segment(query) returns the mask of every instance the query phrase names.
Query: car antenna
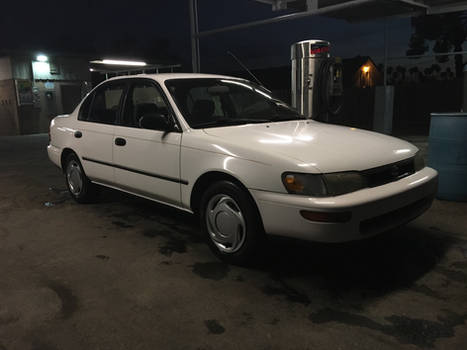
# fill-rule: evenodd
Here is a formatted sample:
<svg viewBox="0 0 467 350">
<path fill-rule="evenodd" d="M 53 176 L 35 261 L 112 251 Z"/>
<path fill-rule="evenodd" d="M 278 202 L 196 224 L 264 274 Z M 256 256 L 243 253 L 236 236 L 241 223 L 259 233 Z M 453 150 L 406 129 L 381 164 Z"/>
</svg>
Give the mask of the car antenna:
<svg viewBox="0 0 467 350">
<path fill-rule="evenodd" d="M 228 53 L 247 73 L 249 73 L 250 76 L 254 78 L 254 79 L 258 85 L 265 87 L 257 77 L 241 62 L 231 51 L 227 51 L 227 55 Z"/>
</svg>

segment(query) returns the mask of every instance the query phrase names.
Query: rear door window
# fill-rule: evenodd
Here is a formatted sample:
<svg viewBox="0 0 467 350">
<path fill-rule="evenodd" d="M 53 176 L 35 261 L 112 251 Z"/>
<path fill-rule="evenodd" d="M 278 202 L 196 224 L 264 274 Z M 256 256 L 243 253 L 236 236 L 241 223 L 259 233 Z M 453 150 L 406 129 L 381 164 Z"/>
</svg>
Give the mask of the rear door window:
<svg viewBox="0 0 467 350">
<path fill-rule="evenodd" d="M 125 88 L 125 84 L 122 82 L 114 82 L 112 83 L 108 83 L 101 87 L 95 92 L 89 113 L 87 115 L 87 119 L 82 119 L 91 122 L 110 124 L 115 124 L 118 117 L 120 107 L 122 98 Z"/>
<path fill-rule="evenodd" d="M 151 82 L 147 81 L 140 81 L 134 83 L 130 89 L 126 100 L 122 123 L 124 126 L 133 127 L 139 127 L 139 121 L 143 116 L 153 114 L 158 114 L 166 116 L 169 116 L 169 110 L 165 100 L 160 89 Z"/>
</svg>

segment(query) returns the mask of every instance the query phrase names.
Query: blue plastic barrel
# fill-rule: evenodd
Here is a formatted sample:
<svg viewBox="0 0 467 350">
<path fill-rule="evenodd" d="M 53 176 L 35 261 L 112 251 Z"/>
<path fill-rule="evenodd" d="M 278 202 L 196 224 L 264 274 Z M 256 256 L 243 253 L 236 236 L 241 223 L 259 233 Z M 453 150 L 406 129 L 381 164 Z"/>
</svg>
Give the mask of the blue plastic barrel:
<svg viewBox="0 0 467 350">
<path fill-rule="evenodd" d="M 459 201 L 467 201 L 467 113 L 431 113 L 428 153 L 428 165 L 439 172 L 439 181 L 437 198 L 446 200 Z"/>
</svg>

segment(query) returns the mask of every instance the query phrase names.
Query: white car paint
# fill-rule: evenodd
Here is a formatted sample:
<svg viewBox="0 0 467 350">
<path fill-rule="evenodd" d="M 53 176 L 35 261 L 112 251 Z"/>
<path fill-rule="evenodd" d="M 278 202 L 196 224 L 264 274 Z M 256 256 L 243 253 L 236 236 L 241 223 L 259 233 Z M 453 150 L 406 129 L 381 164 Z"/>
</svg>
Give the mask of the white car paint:
<svg viewBox="0 0 467 350">
<path fill-rule="evenodd" d="M 287 193 L 280 176 L 285 172 L 296 172 L 316 174 L 346 171 L 360 171 L 392 163 L 412 157 L 419 151 L 414 145 L 396 138 L 364 130 L 321 123 L 311 120 L 301 120 L 199 129 L 191 129 L 164 84 L 166 79 L 209 78 L 237 79 L 217 75 L 195 74 L 156 74 L 129 77 L 151 79 L 159 83 L 179 123 L 180 132 L 165 132 L 85 122 L 77 120 L 80 104 L 72 114 L 54 118 L 50 127 L 51 141 L 48 147 L 49 158 L 61 168 L 61 153 L 66 149 L 71 149 L 78 155 L 87 176 L 94 182 L 128 192 L 192 212 L 191 200 L 194 185 L 202 175 L 212 171 L 228 174 L 238 180 L 249 192 L 257 205 L 266 233 L 296 237 L 303 239 L 332 242 L 359 239 L 381 232 L 411 219 L 428 209 L 436 189 L 437 179 L 436 171 L 427 167 L 407 177 L 373 188 L 367 188 L 335 197 L 315 198 Z M 362 221 L 374 218 L 404 207 L 427 197 L 427 202 L 416 210 L 377 227 L 364 234 L 359 230 Z M 300 210 L 327 211 L 351 211 L 352 219 L 345 223 L 323 223 L 306 220 L 300 214 Z M 123 147 L 116 146 L 113 141 L 119 137 L 125 138 L 128 143 Z M 88 158 L 118 166 L 114 167 L 85 160 Z M 82 131 L 83 138 L 72 137 L 76 131 Z M 159 178 L 148 176 L 144 173 L 159 174 Z M 138 172 L 128 172 L 125 168 L 133 169 Z M 178 181 L 166 181 L 167 177 Z"/>
<path fill-rule="evenodd" d="M 266 124 L 257 124 L 225 128 L 215 128 L 205 129 L 206 133 L 232 145 L 232 152 L 237 152 L 250 159 L 258 157 L 264 159 L 261 152 L 277 155 L 279 154 L 287 159 L 293 159 L 303 172 L 305 168 L 313 173 L 323 173 L 354 170 L 363 170 L 399 161 L 414 156 L 418 149 L 409 143 L 392 137 L 381 134 L 348 127 L 320 123 L 312 120 L 281 122 Z M 252 154 L 248 154 L 252 148 L 259 151 Z M 238 144 L 248 153 L 239 150 Z"/>
<path fill-rule="evenodd" d="M 83 135 L 82 137 L 76 145 L 79 149 L 81 158 L 91 158 L 98 159 L 105 162 L 112 162 L 113 156 L 113 143 L 115 128 L 113 125 L 98 124 L 89 122 L 79 122 L 80 125 L 76 127 Z M 86 166 L 86 174 L 91 178 L 97 181 L 106 181 L 114 176 L 114 170 L 104 165 L 96 163 L 86 162 L 82 160 L 82 162 L 88 163 Z"/>
<path fill-rule="evenodd" d="M 140 170 L 148 173 L 161 175 L 172 178 L 179 178 L 180 174 L 180 169 L 179 162 L 182 133 L 170 133 L 166 135 L 161 131 L 131 128 L 118 126 L 115 131 L 115 137 L 122 137 L 127 141 L 124 147 L 116 146 L 112 141 L 113 147 L 113 163 L 120 165 L 127 168 Z M 175 205 L 180 205 L 180 183 L 168 181 L 158 178 L 127 171 L 119 168 L 115 168 L 114 181 L 116 186 L 142 194 L 157 196 L 159 200 Z M 153 192 L 152 189 L 158 189 Z"/>
</svg>

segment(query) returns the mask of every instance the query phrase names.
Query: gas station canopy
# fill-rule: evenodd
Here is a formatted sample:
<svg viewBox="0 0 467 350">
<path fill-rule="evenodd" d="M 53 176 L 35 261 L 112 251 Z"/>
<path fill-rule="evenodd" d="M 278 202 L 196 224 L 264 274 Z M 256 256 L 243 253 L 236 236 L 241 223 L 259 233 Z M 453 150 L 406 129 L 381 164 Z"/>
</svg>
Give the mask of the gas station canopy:
<svg viewBox="0 0 467 350">
<path fill-rule="evenodd" d="M 350 22 L 354 22 L 394 17 L 413 17 L 423 15 L 440 14 L 467 10 L 467 1 L 453 0 L 253 0 L 271 6 L 273 11 L 286 10 L 293 10 L 291 12 L 269 18 L 202 31 L 199 30 L 198 17 L 198 0 L 190 0 L 190 12 L 193 72 L 200 72 L 200 58 L 199 39 L 202 37 L 228 31 L 248 28 L 256 26 L 281 22 L 319 15 L 346 20 Z"/>
<path fill-rule="evenodd" d="M 290 9 L 294 10 L 310 12 L 317 12 L 325 15 L 329 17 L 344 19 L 351 22 L 369 20 L 377 18 L 399 16 L 412 16 L 436 14 L 467 10 L 467 5 L 466 1 L 452 0 L 342 0 L 256 0 L 256 1 L 271 5 L 273 11 Z"/>
</svg>

